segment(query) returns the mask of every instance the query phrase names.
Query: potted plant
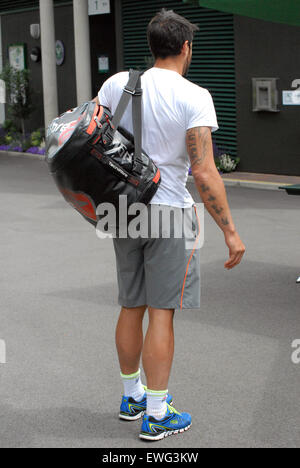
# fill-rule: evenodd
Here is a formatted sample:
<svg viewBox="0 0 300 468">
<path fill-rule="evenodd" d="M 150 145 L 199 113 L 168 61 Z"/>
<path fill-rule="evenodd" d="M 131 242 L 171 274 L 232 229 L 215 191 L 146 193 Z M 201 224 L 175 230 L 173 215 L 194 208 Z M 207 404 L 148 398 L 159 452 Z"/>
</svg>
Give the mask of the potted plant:
<svg viewBox="0 0 300 468">
<path fill-rule="evenodd" d="M 240 161 L 240 158 L 236 157 L 232 157 L 231 155 L 224 153 L 219 156 L 216 160 L 216 166 L 219 171 L 219 172 L 224 173 L 235 171 L 237 166 Z"/>
</svg>

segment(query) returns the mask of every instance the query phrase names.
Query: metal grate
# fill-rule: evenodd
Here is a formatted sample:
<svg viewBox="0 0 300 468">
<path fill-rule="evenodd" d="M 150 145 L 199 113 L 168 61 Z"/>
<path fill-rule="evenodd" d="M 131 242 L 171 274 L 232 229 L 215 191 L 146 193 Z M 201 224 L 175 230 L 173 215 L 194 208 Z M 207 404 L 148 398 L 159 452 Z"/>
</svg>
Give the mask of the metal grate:
<svg viewBox="0 0 300 468">
<path fill-rule="evenodd" d="M 199 26 L 200 30 L 196 35 L 193 47 L 193 60 L 189 75 L 190 80 L 209 90 L 213 97 L 218 117 L 220 129 L 214 135 L 214 139 L 219 147 L 233 155 L 236 155 L 236 105 L 234 32 L 233 15 L 217 11 L 185 4 L 178 0 L 146 0 L 140 1 L 122 0 L 122 6 L 124 53 L 124 64 L 126 69 L 133 67 L 145 69 L 152 65 L 152 60 L 147 42 L 146 31 L 147 25 L 151 18 L 163 7 L 174 10 Z"/>
</svg>

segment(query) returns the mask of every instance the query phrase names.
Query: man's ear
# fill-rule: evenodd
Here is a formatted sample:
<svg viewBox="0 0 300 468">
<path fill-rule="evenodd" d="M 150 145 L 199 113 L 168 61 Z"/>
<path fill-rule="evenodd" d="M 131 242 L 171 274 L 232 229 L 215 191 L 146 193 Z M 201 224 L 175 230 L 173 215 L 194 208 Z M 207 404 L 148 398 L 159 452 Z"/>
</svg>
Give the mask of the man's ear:
<svg viewBox="0 0 300 468">
<path fill-rule="evenodd" d="M 186 54 L 188 53 L 190 48 L 188 39 L 183 45 L 182 49 L 182 53 Z"/>
</svg>

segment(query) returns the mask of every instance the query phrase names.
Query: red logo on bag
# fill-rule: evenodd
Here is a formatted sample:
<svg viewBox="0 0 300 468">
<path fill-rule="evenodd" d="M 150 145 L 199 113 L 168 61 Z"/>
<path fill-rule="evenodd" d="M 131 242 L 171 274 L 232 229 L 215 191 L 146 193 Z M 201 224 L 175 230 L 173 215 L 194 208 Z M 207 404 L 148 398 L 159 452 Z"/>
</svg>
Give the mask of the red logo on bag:
<svg viewBox="0 0 300 468">
<path fill-rule="evenodd" d="M 60 190 L 67 202 L 71 204 L 74 208 L 87 218 L 96 222 L 97 218 L 95 206 L 93 200 L 87 195 L 82 192 L 73 192 L 69 190 L 60 188 Z"/>
<path fill-rule="evenodd" d="M 81 114 L 78 119 L 68 123 L 64 124 L 62 127 L 58 142 L 59 142 L 59 146 L 62 146 L 69 137 L 70 137 L 76 126 L 85 115 L 85 112 L 82 116 Z"/>
</svg>

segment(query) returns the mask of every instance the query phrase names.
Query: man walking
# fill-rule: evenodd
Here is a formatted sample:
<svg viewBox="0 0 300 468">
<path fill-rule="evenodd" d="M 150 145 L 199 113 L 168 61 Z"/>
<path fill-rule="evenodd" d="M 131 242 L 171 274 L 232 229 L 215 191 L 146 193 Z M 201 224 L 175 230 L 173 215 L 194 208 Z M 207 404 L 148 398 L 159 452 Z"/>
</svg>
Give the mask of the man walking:
<svg viewBox="0 0 300 468">
<path fill-rule="evenodd" d="M 174 350 L 173 320 L 175 309 L 198 309 L 200 305 L 200 261 L 199 250 L 187 247 L 186 239 L 172 236 L 168 239 L 160 238 L 114 239 L 119 287 L 119 303 L 122 307 L 116 330 L 116 343 L 124 388 L 120 412 L 120 418 L 130 421 L 143 417 L 140 438 L 150 440 L 158 440 L 172 434 L 182 432 L 191 426 L 191 416 L 187 413 L 181 413 L 172 406 L 172 398 L 167 391 Z M 240 264 L 245 248 L 235 228 L 230 211 L 223 182 L 215 166 L 213 154 L 211 132 L 217 130 L 218 126 L 213 102 L 209 92 L 185 79 L 192 59 L 192 46 L 194 34 L 198 28 L 187 20 L 173 12 L 163 9 L 153 18 L 148 27 L 148 40 L 155 62 L 154 66 L 142 75 L 143 101 L 143 148 L 160 169 L 162 182 L 148 209 L 150 213 L 160 208 L 170 208 L 175 211 L 190 210 L 193 223 L 199 227 L 199 221 L 194 201 L 186 188 L 190 164 L 198 191 L 206 208 L 223 232 L 229 252 L 229 259 L 224 266 L 229 270 Z M 105 82 L 98 95 L 101 105 L 106 106 L 114 113 L 128 79 L 128 72 L 123 72 L 115 75 Z M 130 105 L 120 125 L 133 132 Z M 149 324 L 145 339 L 143 335 L 142 322 L 147 308 L 149 316 Z M 148 387 L 143 387 L 140 376 L 140 366 L 141 356 Z"/>
</svg>

